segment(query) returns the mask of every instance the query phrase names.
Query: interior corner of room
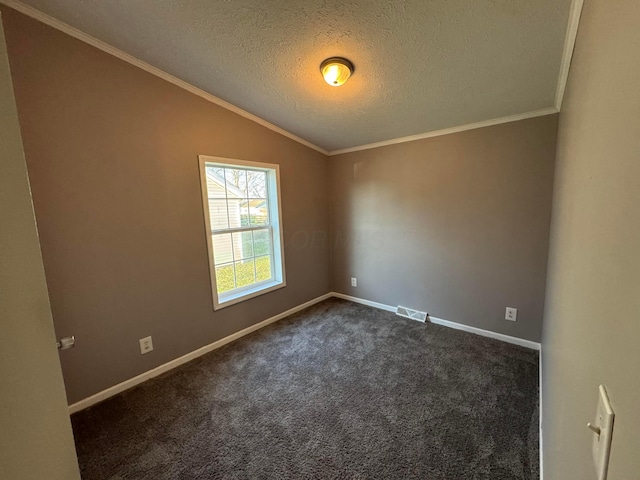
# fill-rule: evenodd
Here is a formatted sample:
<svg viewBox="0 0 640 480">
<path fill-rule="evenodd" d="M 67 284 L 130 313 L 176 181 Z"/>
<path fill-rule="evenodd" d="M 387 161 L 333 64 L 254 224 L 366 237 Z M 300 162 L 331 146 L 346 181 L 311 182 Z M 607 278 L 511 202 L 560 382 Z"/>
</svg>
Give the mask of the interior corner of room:
<svg viewBox="0 0 640 480">
<path fill-rule="evenodd" d="M 493 348 L 505 355 L 486 365 L 522 361 L 539 374 L 539 459 L 519 459 L 532 470 L 503 478 L 592 479 L 598 438 L 605 439 L 604 425 L 592 426 L 599 397 L 616 415 L 608 479 L 640 479 L 637 447 L 640 443 L 640 382 L 637 377 L 640 299 L 639 239 L 640 119 L 639 4 L 634 0 L 567 0 L 555 12 L 562 24 L 562 45 L 549 63 L 548 100 L 509 114 L 495 113 L 463 124 L 444 123 L 422 134 L 389 126 L 389 135 L 371 119 L 370 128 L 354 127 L 350 115 L 375 110 L 359 103 L 341 96 L 347 87 L 363 96 L 383 87 L 361 81 L 375 70 L 347 60 L 342 86 L 325 85 L 317 65 L 290 77 L 301 84 L 313 77 L 313 87 L 296 85 L 279 100 L 297 106 L 294 95 L 319 95 L 319 104 L 335 100 L 344 111 L 346 128 L 329 124 L 340 116 L 330 109 L 317 111 L 319 130 L 301 121 L 314 110 L 298 112 L 299 127 L 279 108 L 276 93 L 263 105 L 282 115 L 285 128 L 194 85 L 56 18 L 53 2 L 0 0 L 0 308 L 4 341 L 0 351 L 3 413 L 0 434 L 0 467 L 18 479 L 36 478 L 46 471 L 53 480 L 79 478 L 69 417 L 164 374 L 186 372 L 197 358 L 240 359 L 234 344 L 275 359 L 274 344 L 284 346 L 293 329 L 276 338 L 275 323 L 298 328 L 308 347 L 318 332 L 327 331 L 350 338 L 350 326 L 333 319 L 332 330 L 312 323 L 322 314 L 356 318 L 366 335 L 351 354 L 362 356 L 381 330 L 392 342 L 433 342 L 435 356 L 447 342 L 470 355 Z M 430 334 L 409 322 L 402 333 L 386 331 L 384 324 L 407 321 L 391 315 L 399 307 L 421 315 Z M 500 18 L 518 15 L 520 1 L 497 9 Z M 517 94 L 515 87 L 495 99 L 495 110 Z M 476 343 L 455 330 L 490 338 Z M 403 350 L 396 361 L 418 358 Z M 504 351 L 492 340 L 516 345 Z M 381 111 L 394 107 L 381 101 Z"/>
</svg>

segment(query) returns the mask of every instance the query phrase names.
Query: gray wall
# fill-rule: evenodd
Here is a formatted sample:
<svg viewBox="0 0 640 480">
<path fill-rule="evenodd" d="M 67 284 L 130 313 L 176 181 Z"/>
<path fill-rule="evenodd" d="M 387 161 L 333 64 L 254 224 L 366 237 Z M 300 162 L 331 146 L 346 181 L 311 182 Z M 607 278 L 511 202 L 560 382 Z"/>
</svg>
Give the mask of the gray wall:
<svg viewBox="0 0 640 480">
<path fill-rule="evenodd" d="M 38 480 L 42 479 L 61 480 L 80 479 L 79 475 L 55 338 L 29 186 L 2 27 L 0 22 L 0 331 L 2 335 L 0 350 L 0 475 L 3 479 Z"/>
<path fill-rule="evenodd" d="M 640 3 L 636 0 L 587 0 L 584 6 L 564 104 L 560 117 L 548 284 L 543 341 L 543 426 L 545 479 L 579 480 L 595 478 L 590 449 L 591 435 L 585 424 L 593 420 L 599 384 L 606 384 L 616 414 L 609 479 L 614 480 L 635 480 L 640 478 L 640 248 L 640 60 Z"/>
<path fill-rule="evenodd" d="M 550 116 L 329 158 L 3 6 L 18 106 L 57 335 L 77 335 L 78 347 L 63 354 L 62 362 L 69 401 L 74 402 L 333 289 L 345 293 L 393 305 L 401 304 L 429 311 L 434 316 L 535 341 L 540 339 L 546 265 L 557 117 Z M 213 313 L 197 162 L 198 153 L 275 163 L 281 166 L 287 288 Z M 150 355 L 139 355 L 138 339 L 152 334 L 155 350 Z M 506 305 L 520 309 L 516 324 L 503 320 Z M 351 289 L 349 277 L 358 276 L 359 287 Z M 333 228 L 333 249 L 326 239 Z"/>
<path fill-rule="evenodd" d="M 557 116 L 554 115 L 331 157 L 332 213 L 332 286 L 334 291 L 392 305 L 402 305 L 427 311 L 433 316 L 533 341 L 540 341 L 543 311 L 557 122 Z M 518 308 L 518 321 L 514 323 L 503 320 L 506 306 Z M 357 289 L 350 286 L 351 276 L 358 278 Z"/>
<path fill-rule="evenodd" d="M 58 336 L 77 335 L 77 347 L 62 354 L 62 365 L 69 399 L 72 403 L 329 291 L 328 215 L 328 168 L 325 156 L 8 8 L 2 7 L 18 106 L 55 325 Z M 198 166 L 198 153 L 280 164 L 287 287 L 213 313 Z M 138 339 L 152 334 L 155 351 L 144 356 L 139 353 Z"/>
</svg>

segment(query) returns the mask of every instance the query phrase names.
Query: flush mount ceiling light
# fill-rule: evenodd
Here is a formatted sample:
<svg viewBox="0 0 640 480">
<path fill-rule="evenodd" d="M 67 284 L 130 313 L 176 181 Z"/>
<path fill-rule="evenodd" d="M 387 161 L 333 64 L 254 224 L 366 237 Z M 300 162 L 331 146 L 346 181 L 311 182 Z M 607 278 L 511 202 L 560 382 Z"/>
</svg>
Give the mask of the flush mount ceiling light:
<svg viewBox="0 0 640 480">
<path fill-rule="evenodd" d="M 349 60 L 339 57 L 332 57 L 323 61 L 320 66 L 320 70 L 327 84 L 334 86 L 340 86 L 345 83 L 354 71 L 354 66 Z"/>
</svg>

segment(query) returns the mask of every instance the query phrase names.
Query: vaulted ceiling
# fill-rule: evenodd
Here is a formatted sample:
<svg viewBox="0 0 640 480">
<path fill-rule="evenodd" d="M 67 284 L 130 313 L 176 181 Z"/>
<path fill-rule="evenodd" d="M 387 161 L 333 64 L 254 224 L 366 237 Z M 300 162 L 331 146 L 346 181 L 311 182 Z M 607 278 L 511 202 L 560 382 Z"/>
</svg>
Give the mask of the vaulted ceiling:
<svg viewBox="0 0 640 480">
<path fill-rule="evenodd" d="M 28 5 L 329 151 L 331 151 L 554 107 L 569 16 L 571 0 L 246 0 L 200 0 L 180 1 L 158 0 L 25 0 Z M 344 56 L 355 64 L 355 73 L 343 87 L 330 87 L 319 74 L 320 62 L 330 56 Z"/>
</svg>

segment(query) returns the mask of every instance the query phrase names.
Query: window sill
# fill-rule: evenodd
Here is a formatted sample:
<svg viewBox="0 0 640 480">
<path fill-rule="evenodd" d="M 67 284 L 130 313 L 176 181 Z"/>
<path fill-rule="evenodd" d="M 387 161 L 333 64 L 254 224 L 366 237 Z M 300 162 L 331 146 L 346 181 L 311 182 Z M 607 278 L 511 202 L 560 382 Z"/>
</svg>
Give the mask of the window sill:
<svg viewBox="0 0 640 480">
<path fill-rule="evenodd" d="M 241 302 L 273 291 L 285 287 L 286 283 L 283 281 L 270 281 L 239 292 L 218 296 L 217 301 L 214 301 L 214 310 L 218 310 Z"/>
</svg>

